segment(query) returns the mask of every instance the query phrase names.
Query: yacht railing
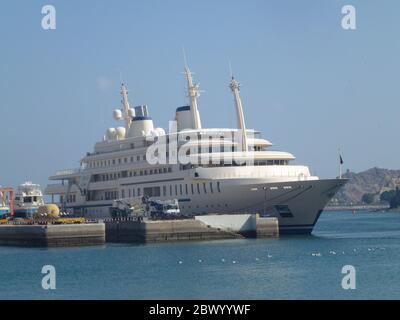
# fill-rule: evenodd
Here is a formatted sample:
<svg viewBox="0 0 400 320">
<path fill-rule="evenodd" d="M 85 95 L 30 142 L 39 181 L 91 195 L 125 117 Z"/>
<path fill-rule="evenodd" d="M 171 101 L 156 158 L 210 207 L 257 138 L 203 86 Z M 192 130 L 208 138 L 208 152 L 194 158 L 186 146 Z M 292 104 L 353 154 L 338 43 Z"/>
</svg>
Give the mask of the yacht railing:
<svg viewBox="0 0 400 320">
<path fill-rule="evenodd" d="M 68 187 L 68 186 L 67 182 L 66 184 L 59 183 L 56 183 L 52 184 L 47 184 L 47 187 L 45 188 L 52 187 Z"/>
<path fill-rule="evenodd" d="M 57 176 L 68 175 L 78 173 L 82 170 L 79 168 L 75 168 L 77 169 L 69 169 L 61 170 L 57 171 L 55 175 Z"/>
</svg>

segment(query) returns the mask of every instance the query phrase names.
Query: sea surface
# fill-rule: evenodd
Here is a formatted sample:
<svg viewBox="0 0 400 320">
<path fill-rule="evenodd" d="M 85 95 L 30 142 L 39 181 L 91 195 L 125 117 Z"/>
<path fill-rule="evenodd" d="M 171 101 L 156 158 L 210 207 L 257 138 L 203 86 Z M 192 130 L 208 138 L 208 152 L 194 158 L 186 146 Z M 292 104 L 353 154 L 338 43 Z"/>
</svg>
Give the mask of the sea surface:
<svg viewBox="0 0 400 320">
<path fill-rule="evenodd" d="M 0 299 L 232 299 L 400 299 L 400 213 L 344 212 L 323 212 L 312 236 L 284 236 L 277 239 L 254 239 L 147 245 L 108 244 L 100 247 L 38 249 L 6 247 L 0 247 Z M 56 268 L 56 290 L 46 290 L 42 289 L 42 268 L 46 264 Z M 346 265 L 354 265 L 356 289 L 343 290 L 342 285 L 342 268 Z"/>
</svg>

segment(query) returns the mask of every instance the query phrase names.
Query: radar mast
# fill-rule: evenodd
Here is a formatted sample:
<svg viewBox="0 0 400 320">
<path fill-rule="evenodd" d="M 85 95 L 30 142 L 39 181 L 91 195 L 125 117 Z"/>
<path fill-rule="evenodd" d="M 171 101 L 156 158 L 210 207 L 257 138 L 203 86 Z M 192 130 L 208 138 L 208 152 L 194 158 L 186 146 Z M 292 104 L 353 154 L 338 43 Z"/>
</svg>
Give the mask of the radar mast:
<svg viewBox="0 0 400 320">
<path fill-rule="evenodd" d="M 236 80 L 231 71 L 231 81 L 229 86 L 232 91 L 234 98 L 236 108 L 237 116 L 237 124 L 238 128 L 242 133 L 242 142 L 241 140 L 242 147 L 242 151 L 247 152 L 248 150 L 247 138 L 245 122 L 242 104 L 240 94 L 240 83 Z"/>
<path fill-rule="evenodd" d="M 122 112 L 123 110 L 123 117 L 125 121 L 125 127 L 127 133 L 132 123 L 132 110 L 130 107 L 128 99 L 128 91 L 124 83 L 122 81 L 121 85 L 122 107 L 123 107 Z"/>
<path fill-rule="evenodd" d="M 188 91 L 188 96 L 190 100 L 190 110 L 192 118 L 193 124 L 193 129 L 201 129 L 201 123 L 200 116 L 198 110 L 197 99 L 200 95 L 200 93 L 199 84 L 195 84 L 193 80 L 193 74 L 190 70 L 187 63 L 186 56 L 184 49 L 183 48 L 184 61 L 185 65 L 185 69 L 184 73 L 187 81 Z"/>
</svg>

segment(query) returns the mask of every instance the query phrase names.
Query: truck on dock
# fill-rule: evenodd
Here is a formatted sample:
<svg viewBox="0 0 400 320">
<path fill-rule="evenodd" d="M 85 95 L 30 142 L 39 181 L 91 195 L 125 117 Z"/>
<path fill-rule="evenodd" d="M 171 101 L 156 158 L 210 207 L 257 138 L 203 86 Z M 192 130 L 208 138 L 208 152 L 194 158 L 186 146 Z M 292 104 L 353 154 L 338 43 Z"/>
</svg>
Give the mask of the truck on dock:
<svg viewBox="0 0 400 320">
<path fill-rule="evenodd" d="M 180 213 L 179 204 L 177 199 L 168 200 L 164 200 L 152 199 L 148 197 L 137 197 L 133 198 L 125 199 L 120 199 L 114 200 L 112 207 L 110 209 L 111 216 L 114 218 L 127 217 L 133 217 L 139 219 L 163 220 L 168 219 L 175 219 L 180 217 Z"/>
<path fill-rule="evenodd" d="M 172 199 L 174 200 L 150 200 L 149 203 L 150 214 L 152 218 L 153 219 L 157 220 L 168 219 L 175 219 L 179 217 L 180 213 L 179 204 L 177 199 Z"/>
</svg>

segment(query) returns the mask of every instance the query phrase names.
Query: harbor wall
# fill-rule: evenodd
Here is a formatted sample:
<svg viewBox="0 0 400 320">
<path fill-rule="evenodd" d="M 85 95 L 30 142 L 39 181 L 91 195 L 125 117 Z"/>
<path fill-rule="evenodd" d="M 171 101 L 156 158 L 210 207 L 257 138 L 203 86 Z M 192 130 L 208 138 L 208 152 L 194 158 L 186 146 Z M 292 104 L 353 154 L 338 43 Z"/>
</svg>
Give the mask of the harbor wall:
<svg viewBox="0 0 400 320">
<path fill-rule="evenodd" d="M 273 237 L 278 237 L 279 235 L 279 223 L 277 218 L 269 217 L 262 217 L 262 218 L 257 215 L 256 222 L 256 237 L 258 238 Z"/>
<path fill-rule="evenodd" d="M 129 243 L 143 243 L 189 241 L 229 239 L 242 239 L 248 237 L 277 237 L 279 233 L 278 219 L 274 218 L 261 218 L 257 215 L 216 215 L 198 217 L 194 219 L 150 221 L 138 221 L 131 219 L 125 219 L 108 220 L 98 223 L 66 224 L 55 225 L 51 224 L 45 225 L 26 225 L 10 224 L 0 225 L 0 245 L 34 247 L 81 246 L 100 245 L 106 242 Z"/>
<path fill-rule="evenodd" d="M 106 221 L 106 242 L 113 242 L 142 243 L 161 242 L 211 240 L 222 239 L 242 238 L 241 234 L 219 230 L 216 228 L 209 227 L 200 221 L 194 220 L 175 220 L 153 221 L 145 221 L 141 222 L 128 220 L 126 221 Z"/>
<path fill-rule="evenodd" d="M 195 219 L 200 221 L 207 225 L 215 228 L 219 228 L 225 230 L 235 232 L 242 234 L 248 234 L 256 231 L 257 225 L 257 221 L 256 223 L 257 218 L 256 214 L 239 214 L 235 215 L 212 215 L 196 216 Z"/>
<path fill-rule="evenodd" d="M 211 227 L 216 228 L 227 231 L 234 232 L 238 233 L 246 237 L 274 237 L 279 235 L 279 226 L 278 221 L 275 217 L 267 218 L 260 218 L 258 214 L 244 214 L 226 215 L 220 214 L 222 215 L 214 215 L 196 216 L 195 219 L 201 221 L 205 224 Z"/>
<path fill-rule="evenodd" d="M 105 223 L 93 223 L 91 224 L 87 224 L 41 225 L 14 225 L 12 224 L 0 225 L 0 245 L 13 246 L 40 247 L 74 246 L 100 245 L 105 243 Z"/>
<path fill-rule="evenodd" d="M 220 215 L 195 217 L 195 219 L 179 220 L 147 221 L 140 222 L 132 220 L 115 220 L 105 221 L 106 229 L 106 242 L 137 243 L 166 242 L 179 241 L 191 241 L 225 239 L 230 239 L 250 237 L 275 237 L 279 236 L 279 227 L 277 218 L 260 218 L 258 215 L 252 214 L 246 215 Z"/>
</svg>

